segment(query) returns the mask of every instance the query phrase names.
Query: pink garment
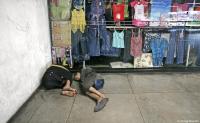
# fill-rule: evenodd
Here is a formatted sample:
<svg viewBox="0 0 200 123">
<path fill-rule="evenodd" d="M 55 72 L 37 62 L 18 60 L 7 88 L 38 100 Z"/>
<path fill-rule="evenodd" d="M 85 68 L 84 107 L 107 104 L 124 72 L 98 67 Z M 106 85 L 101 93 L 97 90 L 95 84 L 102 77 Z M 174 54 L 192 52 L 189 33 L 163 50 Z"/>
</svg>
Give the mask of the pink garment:
<svg viewBox="0 0 200 123">
<path fill-rule="evenodd" d="M 139 27 L 143 27 L 148 25 L 147 19 L 148 7 L 148 2 L 144 1 L 145 0 L 137 1 L 139 0 L 135 0 L 130 3 L 131 7 L 133 7 L 135 11 L 134 14 L 134 18 L 132 18 L 132 25 L 139 26 Z"/>
<path fill-rule="evenodd" d="M 148 25 L 148 22 L 147 21 L 143 21 L 138 19 L 133 19 L 132 21 L 132 25 L 138 26 L 139 27 L 143 27 Z"/>
<path fill-rule="evenodd" d="M 144 6 L 144 11 L 145 13 L 148 12 L 148 0 L 143 0 L 137 1 L 139 0 L 134 0 L 130 3 L 131 7 L 134 7 L 136 4 L 140 4 L 138 5 L 143 4 Z"/>
<path fill-rule="evenodd" d="M 138 34 L 137 38 L 133 32 L 132 30 L 131 44 L 130 54 L 135 57 L 138 57 L 142 55 L 142 38 L 141 33 L 138 33 Z"/>
<path fill-rule="evenodd" d="M 172 12 L 186 11 L 188 11 L 189 7 L 188 4 L 184 3 L 185 4 L 174 3 L 172 7 Z"/>
</svg>

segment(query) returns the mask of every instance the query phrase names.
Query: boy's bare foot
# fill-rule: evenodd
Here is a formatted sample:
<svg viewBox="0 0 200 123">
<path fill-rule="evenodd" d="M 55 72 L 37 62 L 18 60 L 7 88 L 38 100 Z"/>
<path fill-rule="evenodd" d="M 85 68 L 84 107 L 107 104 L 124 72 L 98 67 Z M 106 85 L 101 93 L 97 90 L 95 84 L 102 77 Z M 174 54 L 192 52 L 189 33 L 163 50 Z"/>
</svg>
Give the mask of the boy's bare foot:
<svg viewBox="0 0 200 123">
<path fill-rule="evenodd" d="M 64 88 L 61 90 L 65 91 L 71 91 L 75 93 L 77 93 L 77 90 L 73 88 L 69 87 Z"/>
<path fill-rule="evenodd" d="M 61 93 L 61 95 L 65 96 L 69 96 L 72 97 L 76 95 L 77 94 L 71 91 L 64 91 L 64 89 Z"/>
</svg>

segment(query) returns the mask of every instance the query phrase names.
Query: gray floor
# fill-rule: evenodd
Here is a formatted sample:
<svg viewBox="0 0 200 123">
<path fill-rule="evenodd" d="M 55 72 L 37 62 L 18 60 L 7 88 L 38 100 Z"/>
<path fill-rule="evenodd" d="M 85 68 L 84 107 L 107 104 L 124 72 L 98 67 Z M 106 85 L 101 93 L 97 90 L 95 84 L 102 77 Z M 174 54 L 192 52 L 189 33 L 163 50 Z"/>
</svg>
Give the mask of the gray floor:
<svg viewBox="0 0 200 123">
<path fill-rule="evenodd" d="M 200 73 L 192 73 L 188 74 L 184 73 L 172 73 L 137 74 L 133 73 L 131 74 L 103 74 L 106 81 L 103 91 L 109 99 L 107 106 L 101 111 L 96 113 L 93 112 L 95 104 L 95 102 L 89 98 L 80 94 L 75 97 L 67 97 L 59 95 L 59 90 L 50 90 L 52 91 L 39 90 L 24 106 L 12 119 L 10 122 L 13 123 L 200 123 Z M 78 85 L 75 82 L 74 86 Z"/>
</svg>

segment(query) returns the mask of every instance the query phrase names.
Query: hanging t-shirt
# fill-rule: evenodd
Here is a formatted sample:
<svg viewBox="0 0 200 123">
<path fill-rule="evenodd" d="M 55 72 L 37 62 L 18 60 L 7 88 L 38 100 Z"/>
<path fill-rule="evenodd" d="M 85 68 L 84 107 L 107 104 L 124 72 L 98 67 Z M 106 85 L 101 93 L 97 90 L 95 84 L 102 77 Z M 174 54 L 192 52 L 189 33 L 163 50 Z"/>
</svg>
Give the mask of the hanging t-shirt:
<svg viewBox="0 0 200 123">
<path fill-rule="evenodd" d="M 146 8 L 144 8 L 146 4 L 144 1 L 138 2 L 139 1 L 134 1 L 130 3 L 132 8 L 133 6 L 135 11 L 134 18 L 135 19 L 141 19 L 141 20 L 145 18 L 144 13 L 145 12 L 144 9 Z"/>
<path fill-rule="evenodd" d="M 120 32 L 118 32 L 115 30 L 113 34 L 113 42 L 112 46 L 116 48 L 124 48 L 124 31 Z"/>
<path fill-rule="evenodd" d="M 124 3 L 125 4 L 124 15 L 125 18 L 129 17 L 128 8 L 128 6 L 129 0 L 117 0 L 118 3 Z"/>
<path fill-rule="evenodd" d="M 147 20 L 147 17 L 145 17 L 145 7 L 147 7 L 147 6 L 146 2 L 142 1 L 141 2 L 137 1 L 133 1 L 132 3 L 131 1 L 131 7 L 134 7 L 134 11 L 135 9 L 134 13 L 134 17 L 132 21 L 132 24 L 136 26 L 141 26 L 139 27 L 144 26 L 146 26 L 148 23 L 144 21 Z"/>
</svg>

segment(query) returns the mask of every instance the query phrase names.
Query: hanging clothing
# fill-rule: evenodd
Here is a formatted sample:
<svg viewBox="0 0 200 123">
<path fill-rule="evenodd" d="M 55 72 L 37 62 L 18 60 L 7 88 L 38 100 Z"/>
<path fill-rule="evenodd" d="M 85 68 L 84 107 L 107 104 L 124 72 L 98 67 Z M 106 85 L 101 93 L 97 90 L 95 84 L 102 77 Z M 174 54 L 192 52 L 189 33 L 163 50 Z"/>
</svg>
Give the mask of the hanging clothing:
<svg viewBox="0 0 200 123">
<path fill-rule="evenodd" d="M 74 9 L 72 12 L 71 22 L 72 32 L 75 33 L 79 28 L 82 33 L 83 33 L 85 29 L 86 23 L 85 17 L 85 13 L 84 13 L 83 9 L 79 10 Z"/>
<path fill-rule="evenodd" d="M 134 1 L 132 2 L 131 3 L 131 7 L 134 7 L 135 12 L 134 17 L 134 19 L 144 19 L 145 18 L 144 13 L 144 5 L 145 5 L 144 1 L 140 2 L 138 1 Z"/>
<path fill-rule="evenodd" d="M 89 60 L 90 58 L 88 54 L 88 49 L 87 45 L 88 41 L 86 35 L 78 30 L 77 32 L 73 33 L 72 34 L 72 41 L 73 39 L 72 46 L 72 55 L 74 60 L 78 62 L 86 60 Z"/>
<path fill-rule="evenodd" d="M 130 48 L 131 51 L 130 52 L 132 56 L 137 57 L 141 56 L 142 54 L 142 37 L 140 32 L 139 31 L 137 38 L 135 35 L 133 31 L 132 30 L 131 44 L 131 50 Z"/>
<path fill-rule="evenodd" d="M 108 42 L 107 46 L 109 46 L 109 50 L 106 49 L 105 51 L 104 47 L 103 49 L 101 45 L 101 52 L 100 50 L 101 53 L 100 54 L 104 56 L 110 56 L 115 57 L 119 57 L 121 52 L 121 49 L 119 48 L 112 47 L 112 41 L 113 37 L 112 39 L 113 34 L 109 31 L 107 31 L 108 36 L 109 40 L 107 40 L 107 44 Z M 107 45 L 105 43 L 102 45 Z"/>
<path fill-rule="evenodd" d="M 87 13 L 89 19 L 88 36 L 88 45 L 89 55 L 92 56 L 99 56 L 101 55 L 101 51 L 104 52 L 106 52 L 110 50 L 110 37 L 106 29 L 106 25 L 105 18 L 104 13 L 105 15 L 104 1 L 102 0 L 93 0 L 91 5 L 89 13 Z"/>
<path fill-rule="evenodd" d="M 131 2 L 131 7 L 135 8 L 134 9 L 134 13 L 135 11 L 134 16 L 134 17 L 132 21 L 132 25 L 139 26 L 145 26 L 149 23 L 145 22 L 147 19 L 147 17 L 145 17 L 145 7 L 147 7 L 147 3 L 146 2 L 142 0 L 143 1 L 139 1 L 135 0 L 136 1 Z"/>
<path fill-rule="evenodd" d="M 131 54 L 130 56 L 131 41 L 132 32 L 130 30 L 126 30 L 125 33 L 125 43 L 124 41 L 125 45 L 123 57 L 123 62 L 126 62 L 133 61 L 132 58 Z"/>
<path fill-rule="evenodd" d="M 78 9 L 79 10 L 83 8 L 83 4 L 84 0 L 73 0 L 73 4 L 74 8 Z"/>
<path fill-rule="evenodd" d="M 105 14 L 104 0 L 92 0 L 91 9 L 90 14 L 96 14 L 101 15 Z"/>
<path fill-rule="evenodd" d="M 88 52 L 90 56 L 100 56 L 100 42 L 97 37 L 98 37 L 98 32 L 97 28 L 88 28 L 87 34 L 88 38 Z"/>
<path fill-rule="evenodd" d="M 150 42 L 152 39 L 153 38 L 157 37 L 155 36 L 153 36 L 149 33 L 145 33 L 145 34 L 144 38 L 145 36 L 143 47 L 143 49 L 142 49 L 144 53 L 147 53 L 151 51 Z"/>
<path fill-rule="evenodd" d="M 124 1 L 125 7 L 124 12 L 124 16 L 125 18 L 129 17 L 128 7 L 129 1 L 129 0 L 117 0 L 118 3 L 123 3 L 123 1 Z"/>
<path fill-rule="evenodd" d="M 148 2 L 146 0 L 142 0 L 138 1 L 139 0 L 134 0 L 130 3 L 131 7 L 133 7 L 135 11 L 134 19 L 140 19 L 144 17 L 144 16 L 148 16 L 148 10 L 149 12 L 148 7 Z M 143 16 L 140 16 L 141 15 Z"/>
<path fill-rule="evenodd" d="M 95 23 L 97 23 L 97 25 L 90 25 L 88 28 L 88 34 L 87 32 L 88 38 L 88 43 L 89 55 L 92 56 L 100 56 L 100 53 L 101 51 L 105 52 L 110 50 L 110 37 L 107 30 L 106 31 L 105 16 L 99 16 L 98 19 L 99 20 L 98 22 L 96 17 L 95 19 L 95 22 L 93 21 Z"/>
<path fill-rule="evenodd" d="M 69 20 L 70 18 L 70 13 L 72 0 L 50 0 L 50 18 L 53 20 Z"/>
<path fill-rule="evenodd" d="M 185 48 L 184 31 L 183 33 L 182 29 L 172 29 L 170 32 L 170 37 L 168 49 L 167 53 L 166 64 L 173 64 L 174 62 L 174 57 L 176 57 L 176 63 L 179 64 L 183 64 L 184 62 Z"/>
<path fill-rule="evenodd" d="M 163 61 L 165 50 L 167 50 L 168 42 L 165 38 L 158 37 L 156 38 L 152 38 L 150 42 L 150 46 L 152 50 L 153 62 L 153 66 L 159 67 L 163 65 Z"/>
<path fill-rule="evenodd" d="M 120 32 L 117 32 L 116 29 L 113 33 L 113 42 L 112 46 L 118 48 L 124 48 L 124 31 Z"/>
<path fill-rule="evenodd" d="M 173 64 L 174 62 L 175 51 L 176 47 L 177 33 L 176 29 L 172 29 L 170 32 L 170 37 L 168 49 L 167 53 L 166 64 Z"/>
<path fill-rule="evenodd" d="M 188 29 L 187 32 L 188 32 L 186 36 L 186 40 L 188 44 L 187 45 L 191 44 L 190 45 L 190 52 L 189 57 L 190 55 L 189 59 L 189 62 L 191 62 L 196 65 L 200 66 L 200 44 L 199 40 L 200 36 L 200 30 L 198 29 Z"/>
<path fill-rule="evenodd" d="M 180 29 L 178 38 L 177 43 L 176 52 L 177 56 L 176 54 L 177 62 L 176 60 L 177 64 L 183 64 L 184 62 L 185 48 L 185 38 L 183 30 L 181 30 Z"/>
</svg>

